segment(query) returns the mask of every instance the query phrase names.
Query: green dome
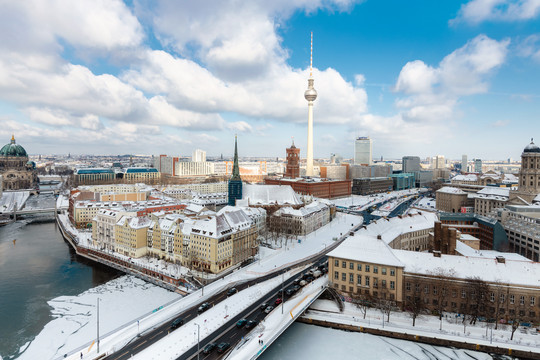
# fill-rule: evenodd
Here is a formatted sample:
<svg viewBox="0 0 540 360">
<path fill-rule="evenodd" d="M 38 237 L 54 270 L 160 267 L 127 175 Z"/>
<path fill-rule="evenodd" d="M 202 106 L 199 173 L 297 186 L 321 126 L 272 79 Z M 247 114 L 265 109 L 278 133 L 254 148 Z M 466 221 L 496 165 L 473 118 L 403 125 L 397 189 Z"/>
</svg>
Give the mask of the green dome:
<svg viewBox="0 0 540 360">
<path fill-rule="evenodd" d="M 16 144 L 15 141 L 14 137 L 12 137 L 11 142 L 7 144 L 0 149 L 0 155 L 5 156 L 27 157 L 28 156 L 26 150 L 21 146 Z"/>
</svg>

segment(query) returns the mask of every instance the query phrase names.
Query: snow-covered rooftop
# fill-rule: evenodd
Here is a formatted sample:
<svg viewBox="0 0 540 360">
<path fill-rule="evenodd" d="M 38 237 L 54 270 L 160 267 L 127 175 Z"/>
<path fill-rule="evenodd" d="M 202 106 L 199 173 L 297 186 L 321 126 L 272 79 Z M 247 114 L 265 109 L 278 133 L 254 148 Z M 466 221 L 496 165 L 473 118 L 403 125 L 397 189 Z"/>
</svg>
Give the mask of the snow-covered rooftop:
<svg viewBox="0 0 540 360">
<path fill-rule="evenodd" d="M 391 219 L 381 219 L 374 221 L 368 226 L 365 228 L 358 230 L 357 234 L 366 235 L 376 237 L 380 234 L 384 242 L 388 244 L 398 236 L 404 233 L 433 228 L 434 222 L 438 220 L 437 214 L 432 212 L 423 211 L 416 214 L 412 214 L 407 216 L 390 218 Z"/>
<path fill-rule="evenodd" d="M 458 188 L 447 186 L 446 186 L 436 191 L 439 193 L 445 193 L 462 194 L 466 194 L 464 191 Z"/>
<path fill-rule="evenodd" d="M 326 209 L 328 206 L 317 201 L 313 201 L 313 202 L 299 209 L 294 209 L 291 207 L 284 207 L 275 212 L 275 215 L 287 214 L 288 215 L 300 217 L 304 217 L 322 210 Z"/>
<path fill-rule="evenodd" d="M 471 182 L 479 180 L 478 179 L 478 175 L 476 174 L 460 174 L 455 176 L 450 180 L 453 181 L 471 181 Z"/>
<path fill-rule="evenodd" d="M 515 253 L 511 253 L 501 252 L 493 250 L 476 250 L 458 240 L 456 243 L 456 252 L 463 256 L 476 257 L 482 257 L 487 258 L 494 259 L 501 256 L 508 260 L 527 261 L 532 261 L 519 254 Z M 461 238 L 465 237 L 462 233 Z"/>
<path fill-rule="evenodd" d="M 363 234 L 359 235 L 356 235 L 348 238 L 334 250 L 328 253 L 329 258 L 330 257 L 342 258 L 357 261 L 377 264 L 400 267 L 404 266 L 393 253 L 391 248 L 383 241 L 372 236 Z"/>
<path fill-rule="evenodd" d="M 405 267 L 404 272 L 428 275 L 436 274 L 440 269 L 450 271 L 451 269 L 454 273 L 453 277 L 464 279 L 474 277 L 478 277 L 485 281 L 492 282 L 500 281 L 508 284 L 540 287 L 540 262 L 522 261 L 506 259 L 503 264 L 492 258 L 448 255 L 441 255 L 441 257 L 437 257 L 430 253 L 401 250 L 392 250 L 395 256 Z"/>
<path fill-rule="evenodd" d="M 240 206 L 259 205 L 268 205 L 272 204 L 285 205 L 302 205 L 303 203 L 299 195 L 295 193 L 290 185 L 270 185 L 248 184 L 243 184 L 243 197 L 241 201 L 237 201 Z"/>
</svg>

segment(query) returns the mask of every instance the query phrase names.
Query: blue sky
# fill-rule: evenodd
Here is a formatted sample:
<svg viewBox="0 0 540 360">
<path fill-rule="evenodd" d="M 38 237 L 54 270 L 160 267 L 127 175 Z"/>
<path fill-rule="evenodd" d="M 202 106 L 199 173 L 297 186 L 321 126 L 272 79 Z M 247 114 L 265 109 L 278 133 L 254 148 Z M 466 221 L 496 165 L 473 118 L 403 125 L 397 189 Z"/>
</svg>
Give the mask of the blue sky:
<svg viewBox="0 0 540 360">
<path fill-rule="evenodd" d="M 536 0 L 413 1 L 293 0 L 257 1 L 215 0 L 192 2 L 136 0 L 130 1 L 32 1 L 6 3 L 0 16 L 0 137 L 8 142 L 12 133 L 30 153 L 162 154 L 189 156 L 194 148 L 202 148 L 210 155 L 232 155 L 234 134 L 238 134 L 240 155 L 283 157 L 292 137 L 303 151 L 306 143 L 307 104 L 302 95 L 307 86 L 310 30 L 314 32 L 314 79 L 319 96 L 315 102 L 314 157 L 329 157 L 330 152 L 352 157 L 354 136 L 372 136 L 374 157 L 397 158 L 406 155 L 432 156 L 438 154 L 459 160 L 464 153 L 471 158 L 495 159 L 518 158 L 531 137 L 540 137 L 540 3 Z"/>
</svg>

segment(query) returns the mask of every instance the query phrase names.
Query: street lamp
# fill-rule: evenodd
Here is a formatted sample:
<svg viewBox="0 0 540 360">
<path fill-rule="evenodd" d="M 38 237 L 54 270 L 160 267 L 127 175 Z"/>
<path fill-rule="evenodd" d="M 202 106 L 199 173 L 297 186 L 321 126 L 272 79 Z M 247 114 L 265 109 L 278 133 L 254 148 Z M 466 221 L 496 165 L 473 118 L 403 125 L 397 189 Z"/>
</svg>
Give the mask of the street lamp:
<svg viewBox="0 0 540 360">
<path fill-rule="evenodd" d="M 97 352 L 99 355 L 99 345 L 100 341 L 99 336 L 99 303 L 100 299 L 98 296 L 97 301 Z"/>
<path fill-rule="evenodd" d="M 282 300 L 281 304 L 282 306 L 281 308 L 282 312 L 283 315 L 284 311 L 284 279 L 285 269 L 284 272 L 282 274 L 282 295 L 281 300 Z"/>
<path fill-rule="evenodd" d="M 200 325 L 196 323 L 195 324 L 197 327 L 197 359 L 199 360 L 200 352 Z"/>
</svg>

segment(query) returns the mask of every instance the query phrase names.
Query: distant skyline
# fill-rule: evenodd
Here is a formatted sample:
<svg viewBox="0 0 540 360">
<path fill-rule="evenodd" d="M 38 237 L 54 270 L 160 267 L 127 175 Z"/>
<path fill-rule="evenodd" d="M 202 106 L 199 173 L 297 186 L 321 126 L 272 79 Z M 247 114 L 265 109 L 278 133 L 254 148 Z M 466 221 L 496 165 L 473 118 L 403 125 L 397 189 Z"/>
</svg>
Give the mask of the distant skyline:
<svg viewBox="0 0 540 360">
<path fill-rule="evenodd" d="M 0 146 L 10 141 L 12 135 L 31 154 L 162 154 L 189 156 L 196 147 L 205 150 L 209 157 L 232 155 L 237 133 L 240 157 L 284 157 L 292 136 L 304 159 L 307 139 L 307 102 L 303 97 L 309 74 L 310 30 L 314 36 L 314 79 L 318 96 L 314 106 L 314 158 L 328 158 L 332 152 L 352 159 L 355 136 L 370 136 L 373 140 L 373 158 L 400 158 L 409 154 L 424 157 L 440 154 L 456 160 L 466 153 L 469 159 L 518 159 L 532 136 L 540 145 L 540 2 L 533 0 L 417 1 L 289 0 L 236 2 L 231 0 L 191 2 L 136 0 L 66 1 L 31 1 L 3 3 L 0 20 Z"/>
</svg>

